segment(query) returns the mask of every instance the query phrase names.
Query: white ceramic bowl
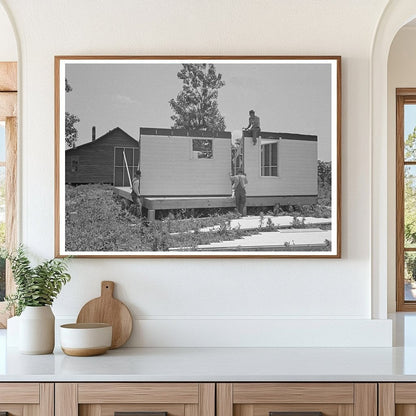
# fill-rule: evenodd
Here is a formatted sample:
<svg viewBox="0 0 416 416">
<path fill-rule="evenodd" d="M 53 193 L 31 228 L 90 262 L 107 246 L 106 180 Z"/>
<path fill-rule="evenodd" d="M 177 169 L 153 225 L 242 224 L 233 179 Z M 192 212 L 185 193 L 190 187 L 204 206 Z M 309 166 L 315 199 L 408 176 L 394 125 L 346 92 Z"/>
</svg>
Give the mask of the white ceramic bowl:
<svg viewBox="0 0 416 416">
<path fill-rule="evenodd" d="M 75 356 L 89 356 L 102 354 L 110 348 L 112 339 L 112 326 L 105 323 L 72 323 L 70 324 L 61 325 L 60 330 L 60 334 L 61 348 L 65 354 Z"/>
</svg>

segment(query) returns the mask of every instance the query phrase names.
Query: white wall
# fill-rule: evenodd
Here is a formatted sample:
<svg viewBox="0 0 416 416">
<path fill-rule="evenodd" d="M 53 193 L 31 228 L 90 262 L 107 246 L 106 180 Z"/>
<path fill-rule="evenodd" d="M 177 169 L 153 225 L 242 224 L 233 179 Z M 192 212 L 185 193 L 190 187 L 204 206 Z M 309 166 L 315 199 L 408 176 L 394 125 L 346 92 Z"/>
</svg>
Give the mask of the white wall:
<svg viewBox="0 0 416 416">
<path fill-rule="evenodd" d="M 339 55 L 343 57 L 342 168 L 342 259 L 205 260 L 79 259 L 72 260 L 71 270 L 73 278 L 55 304 L 55 312 L 60 318 L 72 320 L 84 302 L 99 294 L 99 282 L 106 278 L 117 283 L 117 296 L 127 304 L 138 321 L 132 345 L 390 345 L 390 324 L 386 319 L 386 298 L 378 299 L 378 320 L 372 320 L 371 269 L 371 218 L 370 75 L 370 53 L 375 30 L 387 0 L 295 0 L 226 0 L 124 0 L 116 2 L 109 0 L 0 0 L 9 7 L 21 40 L 21 160 L 22 240 L 36 256 L 53 257 L 54 237 L 54 123 L 53 55 L 97 55 L 102 54 L 133 55 L 168 54 Z M 256 30 L 247 30 L 247 24 L 256 24 Z"/>
<path fill-rule="evenodd" d="M 396 292 L 395 267 L 396 269 L 395 254 L 396 247 L 395 242 L 395 198 L 396 186 L 395 182 L 396 154 L 396 88 L 416 87 L 416 26 L 411 26 L 407 27 L 403 27 L 396 35 L 391 46 L 390 51 L 388 65 L 388 163 L 387 167 L 388 177 L 388 203 L 389 201 L 388 210 L 389 215 L 388 242 L 389 257 L 388 270 L 388 306 L 389 312 L 394 312 L 396 308 L 395 298 Z"/>
<path fill-rule="evenodd" d="M 0 61 L 18 61 L 18 56 L 16 40 L 11 22 L 4 8 L 0 6 Z"/>
</svg>

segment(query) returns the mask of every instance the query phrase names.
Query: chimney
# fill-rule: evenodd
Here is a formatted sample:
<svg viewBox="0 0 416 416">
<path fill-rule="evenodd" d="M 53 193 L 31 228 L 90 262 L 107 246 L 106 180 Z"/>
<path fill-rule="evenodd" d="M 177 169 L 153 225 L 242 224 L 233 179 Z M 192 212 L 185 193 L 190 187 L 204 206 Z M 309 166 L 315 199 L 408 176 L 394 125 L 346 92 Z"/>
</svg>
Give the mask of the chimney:
<svg viewBox="0 0 416 416">
<path fill-rule="evenodd" d="M 92 128 L 92 141 L 95 141 L 96 137 L 96 128 L 94 125 Z"/>
</svg>

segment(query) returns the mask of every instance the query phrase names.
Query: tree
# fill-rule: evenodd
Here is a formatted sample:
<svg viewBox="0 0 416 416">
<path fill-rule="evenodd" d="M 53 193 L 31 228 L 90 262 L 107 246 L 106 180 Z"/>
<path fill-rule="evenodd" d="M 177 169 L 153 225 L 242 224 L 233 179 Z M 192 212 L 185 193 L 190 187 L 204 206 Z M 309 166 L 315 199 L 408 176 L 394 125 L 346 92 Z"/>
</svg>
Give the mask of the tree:
<svg viewBox="0 0 416 416">
<path fill-rule="evenodd" d="M 414 172 L 410 166 L 405 166 L 404 185 L 404 198 L 405 204 L 404 222 L 405 244 L 411 246 L 416 244 L 416 178 Z"/>
<path fill-rule="evenodd" d="M 178 94 L 176 100 L 172 99 L 168 102 L 175 114 L 170 117 L 174 122 L 173 128 L 182 128 L 190 130 L 205 130 L 217 132 L 222 131 L 226 129 L 224 118 L 219 111 L 217 102 L 219 89 L 225 85 L 221 74 L 217 74 L 214 64 L 183 64 L 181 69 L 176 76 L 183 81 L 182 89 Z"/>
<path fill-rule="evenodd" d="M 416 127 L 415 127 L 412 133 L 409 134 L 405 142 L 405 157 L 404 155 L 405 160 L 409 160 L 416 161 Z"/>
<path fill-rule="evenodd" d="M 404 179 L 404 186 L 405 214 L 404 212 L 405 228 L 404 232 L 405 234 L 406 245 L 412 245 L 416 244 L 416 179 L 414 170 L 412 166 L 405 166 Z M 404 155 L 405 160 L 416 161 L 416 126 L 411 134 L 409 134 L 405 142 Z"/>
<path fill-rule="evenodd" d="M 326 205 L 331 205 L 331 195 L 332 191 L 331 187 L 332 185 L 332 169 L 331 162 L 327 162 L 318 160 L 318 167 L 317 171 L 318 175 L 318 197 L 321 204 Z"/>
<path fill-rule="evenodd" d="M 65 142 L 68 147 L 75 147 L 76 141 L 78 137 L 78 132 L 74 124 L 80 121 L 79 117 L 68 112 L 65 112 Z M 72 91 L 72 88 L 65 78 L 65 92 L 68 93 Z"/>
</svg>

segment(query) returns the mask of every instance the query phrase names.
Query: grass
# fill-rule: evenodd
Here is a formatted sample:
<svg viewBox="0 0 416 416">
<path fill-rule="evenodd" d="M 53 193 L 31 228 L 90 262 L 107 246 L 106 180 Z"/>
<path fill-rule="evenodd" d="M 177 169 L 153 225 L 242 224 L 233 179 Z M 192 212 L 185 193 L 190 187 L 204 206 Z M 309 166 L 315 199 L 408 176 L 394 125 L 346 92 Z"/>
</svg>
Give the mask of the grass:
<svg viewBox="0 0 416 416">
<path fill-rule="evenodd" d="M 191 211 L 195 215 L 206 215 L 202 217 L 188 216 L 189 211 L 170 212 L 164 217 L 153 222 L 149 222 L 144 218 L 139 218 L 123 207 L 119 197 L 114 195 L 112 186 L 108 185 L 92 184 L 94 185 L 66 186 L 66 194 L 65 239 L 67 251 L 92 251 L 121 252 L 166 251 L 170 249 L 179 248 L 183 251 L 195 251 L 199 245 L 205 245 L 217 242 L 236 240 L 245 236 L 266 232 L 278 231 L 278 227 L 274 225 L 270 219 L 266 220 L 264 212 L 260 212 L 260 219 L 257 229 L 244 230 L 237 228 L 231 228 L 231 220 L 239 216 L 233 212 L 219 211 L 203 211 L 198 213 Z M 317 216 L 317 211 L 316 207 L 294 207 L 289 214 L 294 217 L 292 228 L 309 228 L 302 219 L 305 216 Z M 216 227 L 213 230 L 202 232 L 200 230 L 207 227 Z M 285 211 L 273 215 L 289 215 Z"/>
<path fill-rule="evenodd" d="M 136 217 L 123 208 L 114 196 L 111 185 L 81 185 L 76 187 L 66 186 L 66 208 L 65 229 L 66 251 L 166 251 L 170 248 L 181 247 L 185 250 L 195 250 L 196 246 L 216 242 L 232 240 L 256 233 L 257 231 L 249 230 L 231 229 L 230 220 L 236 216 L 232 214 L 216 215 L 206 218 L 187 218 L 178 220 L 170 217 L 149 223 L 146 219 Z M 218 230 L 200 233 L 199 228 L 217 226 Z"/>
</svg>

